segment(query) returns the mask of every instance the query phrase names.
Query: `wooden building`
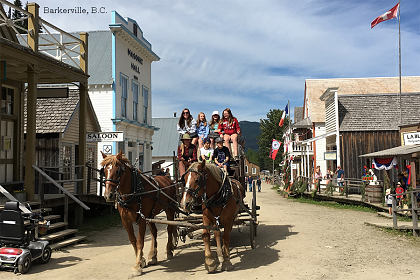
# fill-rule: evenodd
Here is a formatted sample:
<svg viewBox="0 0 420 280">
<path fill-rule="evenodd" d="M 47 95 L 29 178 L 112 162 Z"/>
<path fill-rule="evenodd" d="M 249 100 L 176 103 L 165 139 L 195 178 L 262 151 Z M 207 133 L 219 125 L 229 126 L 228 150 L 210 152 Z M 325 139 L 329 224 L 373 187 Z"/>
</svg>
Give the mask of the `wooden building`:
<svg viewBox="0 0 420 280">
<path fill-rule="evenodd" d="M 255 178 L 260 176 L 260 167 L 257 165 L 248 161 L 249 160 L 245 158 L 245 176 L 251 176 Z"/>
<path fill-rule="evenodd" d="M 37 108 L 36 119 L 37 123 L 36 132 L 36 165 L 48 173 L 51 177 L 59 182 L 63 182 L 63 186 L 72 193 L 78 193 L 77 188 L 80 184 L 73 180 L 82 179 L 80 175 L 81 167 L 77 165 L 78 161 L 79 137 L 79 95 L 77 89 L 71 89 L 66 96 L 37 98 Z M 85 121 L 87 132 L 97 132 L 101 131 L 97 118 L 89 98 L 87 96 L 87 111 Z M 97 142 L 91 142 L 87 144 L 87 154 L 86 163 L 93 167 L 97 167 Z M 45 185 L 44 194 L 58 193 L 58 189 L 50 185 Z M 92 182 L 87 187 L 87 194 L 96 194 L 96 182 Z M 36 180 L 36 190 L 40 189 Z M 26 119 L 26 106 L 25 108 L 25 121 Z M 47 88 L 52 90 L 54 88 Z"/>
<path fill-rule="evenodd" d="M 359 156 L 362 155 L 399 146 L 401 145 L 399 104 L 399 95 L 394 93 L 384 94 L 367 94 L 341 95 L 334 92 L 329 92 L 322 97 L 326 105 L 326 128 L 334 131 L 338 130 L 340 135 L 339 142 L 339 153 L 341 160 L 341 166 L 345 173 L 345 178 L 362 178 L 363 166 L 371 167 L 371 163 L 369 159 Z M 403 93 L 401 97 L 402 116 L 402 121 L 403 125 L 410 123 L 412 119 L 420 119 L 420 93 Z M 327 137 L 327 147 L 334 146 L 333 151 L 334 151 L 336 140 L 334 134 Z M 336 157 L 329 160 L 329 166 L 333 171 L 337 166 L 337 162 Z M 396 171 L 392 169 L 391 176 L 396 177 Z M 378 178 L 383 177 L 378 172 Z"/>
<path fill-rule="evenodd" d="M 74 83 L 78 85 L 78 92 L 80 99 L 80 112 L 78 138 L 79 142 L 78 156 L 79 164 L 85 166 L 86 150 L 86 121 L 87 103 L 86 99 L 87 93 L 87 33 L 80 33 L 77 37 L 68 33 L 39 17 L 39 5 L 35 3 L 29 3 L 26 10 L 20 8 L 7 1 L 2 1 L 0 8 L 0 78 L 1 96 L 0 129 L 3 146 L 0 156 L 0 184 L 7 185 L 19 184 L 24 186 L 29 200 L 33 200 L 35 187 L 35 171 L 34 167 L 36 163 L 36 108 L 39 84 L 67 84 Z M 28 19 L 28 27 L 24 28 L 19 25 L 21 21 L 7 18 L 5 11 L 11 8 L 19 11 Z M 40 44 L 39 27 L 50 33 L 59 34 L 60 40 L 49 38 L 49 42 L 45 44 Z M 25 93 L 27 108 L 27 122 L 23 119 Z M 83 187 L 79 191 L 86 192 L 86 184 L 84 179 Z M 73 60 L 73 65 L 65 64 L 64 60 Z M 51 55 L 47 50 L 55 49 L 55 55 Z M 26 138 L 24 138 L 24 122 L 26 126 Z M 23 38 L 20 32 L 30 35 Z"/>
</svg>

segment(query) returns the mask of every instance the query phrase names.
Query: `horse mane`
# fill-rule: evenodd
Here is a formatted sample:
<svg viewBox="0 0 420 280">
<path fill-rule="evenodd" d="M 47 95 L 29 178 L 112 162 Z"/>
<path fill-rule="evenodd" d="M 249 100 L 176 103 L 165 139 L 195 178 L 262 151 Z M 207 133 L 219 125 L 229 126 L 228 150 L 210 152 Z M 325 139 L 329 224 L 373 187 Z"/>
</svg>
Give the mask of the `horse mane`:
<svg viewBox="0 0 420 280">
<path fill-rule="evenodd" d="M 110 155 L 108 156 L 102 160 L 101 165 L 101 166 L 105 166 L 110 164 L 113 165 L 126 165 L 130 166 L 131 164 L 129 160 L 126 157 L 122 156 L 121 160 L 117 159 L 117 155 Z"/>
<path fill-rule="evenodd" d="M 218 182 L 221 184 L 222 182 L 222 169 L 212 163 L 207 163 L 205 164 L 206 172 L 208 173 Z M 192 170 L 198 170 L 198 166 L 202 163 L 198 162 L 193 162 L 187 171 L 191 169 Z"/>
</svg>

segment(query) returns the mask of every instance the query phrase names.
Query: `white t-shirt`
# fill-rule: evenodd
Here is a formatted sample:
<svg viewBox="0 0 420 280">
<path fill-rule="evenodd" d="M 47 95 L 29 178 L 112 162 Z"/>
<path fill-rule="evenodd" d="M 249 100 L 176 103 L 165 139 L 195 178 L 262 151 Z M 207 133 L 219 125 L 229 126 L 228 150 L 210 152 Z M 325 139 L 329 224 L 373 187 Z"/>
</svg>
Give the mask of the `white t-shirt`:
<svg viewBox="0 0 420 280">
<path fill-rule="evenodd" d="M 205 156 L 206 161 L 207 160 L 211 160 L 211 159 L 213 155 L 214 150 L 211 148 L 208 149 L 208 150 L 203 147 L 200 150 L 200 154 L 201 156 Z"/>
</svg>

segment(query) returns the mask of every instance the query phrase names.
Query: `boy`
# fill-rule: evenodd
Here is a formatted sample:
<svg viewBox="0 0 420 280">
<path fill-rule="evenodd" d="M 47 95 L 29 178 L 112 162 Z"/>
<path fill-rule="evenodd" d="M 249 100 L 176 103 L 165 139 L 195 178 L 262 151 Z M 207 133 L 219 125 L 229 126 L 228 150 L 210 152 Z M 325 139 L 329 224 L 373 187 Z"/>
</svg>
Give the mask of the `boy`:
<svg viewBox="0 0 420 280">
<path fill-rule="evenodd" d="M 231 157 L 229 150 L 227 147 L 223 146 L 223 142 L 224 140 L 220 137 L 219 136 L 216 140 L 216 144 L 217 146 L 213 154 L 213 159 L 215 163 L 218 167 L 223 168 L 226 173 L 228 170 L 228 163 Z"/>
<path fill-rule="evenodd" d="M 207 138 L 203 140 L 204 144 L 204 148 L 203 146 L 200 150 L 200 156 L 202 161 L 206 161 L 206 163 L 208 163 L 212 161 L 212 159 L 214 151 L 210 146 L 211 141 L 209 140 L 211 139 Z"/>
</svg>

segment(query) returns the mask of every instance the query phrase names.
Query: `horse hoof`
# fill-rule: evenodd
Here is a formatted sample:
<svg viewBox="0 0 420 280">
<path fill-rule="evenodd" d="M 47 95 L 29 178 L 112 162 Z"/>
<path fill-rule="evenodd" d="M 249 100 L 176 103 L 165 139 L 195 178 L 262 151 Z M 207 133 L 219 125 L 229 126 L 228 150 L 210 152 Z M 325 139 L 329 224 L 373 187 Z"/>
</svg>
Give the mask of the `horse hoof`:
<svg viewBox="0 0 420 280">
<path fill-rule="evenodd" d="M 146 262 L 145 258 L 142 258 L 141 260 L 140 267 L 142 268 L 146 267 Z"/>
<path fill-rule="evenodd" d="M 172 259 L 174 257 L 173 252 L 167 252 L 167 259 Z"/>
<path fill-rule="evenodd" d="M 134 268 L 133 266 L 133 270 L 132 272 L 129 276 L 128 279 L 130 279 L 141 276 L 142 274 L 142 269 L 137 267 L 136 265 Z"/>
<path fill-rule="evenodd" d="M 233 270 L 233 266 L 231 262 L 229 261 L 231 260 L 227 260 L 223 261 L 221 269 L 223 271 L 229 271 Z"/>
<path fill-rule="evenodd" d="M 156 265 L 157 263 L 158 262 L 156 257 L 151 258 L 148 262 L 149 267 L 151 265 Z"/>
<path fill-rule="evenodd" d="M 216 271 L 217 268 L 219 263 L 217 263 L 219 262 L 215 260 L 217 259 L 209 258 L 206 257 L 205 260 L 205 267 L 208 272 L 208 273 L 212 273 Z"/>
</svg>

